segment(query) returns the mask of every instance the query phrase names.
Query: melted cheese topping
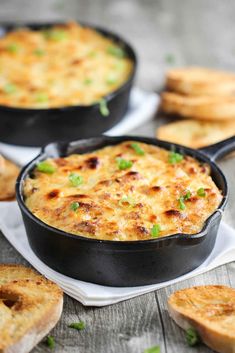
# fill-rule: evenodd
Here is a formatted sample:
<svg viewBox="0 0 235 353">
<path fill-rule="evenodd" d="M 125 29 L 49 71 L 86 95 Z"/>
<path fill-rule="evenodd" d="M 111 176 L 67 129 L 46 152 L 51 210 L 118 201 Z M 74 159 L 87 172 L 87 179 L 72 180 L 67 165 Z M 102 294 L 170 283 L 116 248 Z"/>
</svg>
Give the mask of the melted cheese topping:
<svg viewBox="0 0 235 353">
<path fill-rule="evenodd" d="M 215 211 L 222 199 L 222 195 L 211 178 L 209 166 L 201 164 L 196 160 L 188 156 L 173 164 L 169 162 L 170 152 L 155 146 L 142 143 L 137 144 L 138 150 L 133 148 L 133 141 L 129 141 L 113 146 L 109 146 L 91 153 L 81 155 L 77 154 L 65 158 L 49 159 L 46 161 L 56 170 L 50 174 L 34 169 L 34 177 L 26 179 L 24 188 L 25 202 L 27 206 L 35 216 L 50 225 L 70 233 L 92 238 L 124 241 L 131 240 L 142 240 L 171 235 L 179 232 L 193 234 L 201 230 L 206 219 Z M 70 173 L 74 173 L 72 179 L 78 177 L 78 186 L 73 186 Z M 205 196 L 199 196 L 198 190 L 204 191 Z M 139 148 L 144 153 L 138 154 Z M 120 166 L 127 168 L 120 170 Z"/>
<path fill-rule="evenodd" d="M 121 47 L 110 39 L 89 28 L 82 27 L 74 22 L 55 26 L 49 29 L 39 30 L 32 30 L 24 28 L 10 32 L 0 39 L 0 105 L 25 108 L 46 108 L 76 105 L 88 105 L 96 102 L 106 95 L 114 91 L 127 81 L 133 69 L 133 63 L 125 54 Z"/>
</svg>

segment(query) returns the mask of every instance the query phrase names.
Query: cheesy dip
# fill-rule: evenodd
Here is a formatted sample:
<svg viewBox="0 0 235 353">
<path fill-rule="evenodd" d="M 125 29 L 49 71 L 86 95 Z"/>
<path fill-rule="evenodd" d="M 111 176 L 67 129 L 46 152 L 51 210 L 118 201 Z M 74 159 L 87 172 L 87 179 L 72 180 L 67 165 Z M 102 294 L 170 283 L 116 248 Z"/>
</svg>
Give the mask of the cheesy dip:
<svg viewBox="0 0 235 353">
<path fill-rule="evenodd" d="M 132 241 L 152 239 L 178 233 L 194 234 L 201 230 L 206 219 L 216 210 L 222 199 L 222 195 L 211 178 L 209 166 L 201 163 L 195 159 L 148 144 L 132 141 L 127 141 L 117 145 L 109 146 L 87 154 L 75 154 L 64 158 L 48 159 L 39 163 L 31 176 L 26 179 L 24 187 L 25 204 L 34 215 L 47 224 L 66 232 L 91 238 L 121 241 Z"/>
<path fill-rule="evenodd" d="M 32 30 L 28 28 L 22 28 L 8 33 L 0 39 L 0 105 L 14 107 L 39 109 L 79 105 L 89 105 L 99 101 L 106 95 L 114 91 L 127 81 L 133 70 L 133 63 L 128 57 L 123 48 L 112 40 L 90 28 L 83 27 L 76 23 L 70 21 L 69 23 L 39 30 Z"/>
</svg>

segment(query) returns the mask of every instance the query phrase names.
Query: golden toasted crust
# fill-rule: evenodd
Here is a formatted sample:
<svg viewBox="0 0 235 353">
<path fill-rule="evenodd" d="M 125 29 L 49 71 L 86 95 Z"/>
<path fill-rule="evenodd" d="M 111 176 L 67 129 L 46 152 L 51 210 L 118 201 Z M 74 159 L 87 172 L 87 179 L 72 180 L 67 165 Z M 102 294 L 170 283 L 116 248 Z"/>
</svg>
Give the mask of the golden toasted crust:
<svg viewBox="0 0 235 353">
<path fill-rule="evenodd" d="M 168 114 L 173 114 L 178 115 L 182 117 L 195 119 L 202 120 L 226 120 L 235 119 L 235 97 L 230 96 L 226 97 L 214 96 L 185 96 L 178 94 L 166 92 L 161 94 L 161 110 Z"/>
<path fill-rule="evenodd" d="M 55 325 L 59 319 L 62 311 L 63 301 L 63 295 L 61 290 L 57 285 L 41 276 L 32 270 L 18 265 L 0 265 L 0 353 L 12 353 L 10 352 L 24 353 L 29 352 Z"/>
<path fill-rule="evenodd" d="M 166 85 L 167 89 L 177 93 L 194 96 L 222 96 L 235 95 L 235 75 L 232 73 L 216 70 L 198 67 L 188 67 L 184 68 L 176 68 L 168 71 L 166 75 Z"/>
<path fill-rule="evenodd" d="M 178 291 L 171 295 L 168 301 L 169 314 L 177 324 L 185 330 L 191 327 L 195 328 L 204 343 L 217 352 L 224 353 L 234 353 L 235 341 L 235 289 L 229 287 L 216 285 L 204 286 L 195 287 Z"/>
<path fill-rule="evenodd" d="M 135 141 L 127 141 L 114 146 L 109 146 L 91 153 L 66 157 L 47 161 L 56 168 L 54 174 L 48 174 L 35 170 L 33 178 L 28 178 L 25 183 L 24 190 L 26 205 L 34 215 L 48 224 L 67 232 L 97 239 L 103 239 L 123 241 L 130 240 L 146 240 L 152 238 L 152 227 L 159 223 L 161 230 L 157 236 L 165 236 L 180 232 L 192 234 L 199 232 L 208 216 L 215 211 L 222 199 L 222 195 L 211 178 L 208 166 L 202 165 L 193 158 L 186 156 L 180 161 L 174 164 L 169 162 L 170 152 L 155 146 L 137 142 L 138 147 L 143 151 L 145 155 L 138 155 L 132 146 Z M 82 177 L 83 182 L 77 186 L 73 186 L 69 179 L 72 172 Z M 118 157 L 133 163 L 125 170 L 119 170 Z M 185 201 L 185 209 L 181 209 L 179 200 L 188 190 L 191 196 Z M 197 194 L 198 188 L 205 188 L 206 196 L 202 197 Z M 75 211 L 72 206 L 76 201 Z"/>
<path fill-rule="evenodd" d="M 63 25 L 58 25 L 51 28 L 37 31 L 23 28 L 10 32 L 0 39 L 0 61 L 1 71 L 0 94 L 0 105 L 15 107 L 39 109 L 76 105 L 87 105 L 97 102 L 103 97 L 120 87 L 129 77 L 133 69 L 133 63 L 125 54 L 120 46 L 110 39 L 89 28 L 83 27 L 73 21 Z"/>
<path fill-rule="evenodd" d="M 12 162 L 5 159 L 0 155 L 0 201 L 6 200 L 13 199 L 15 195 L 15 184 L 17 177 L 19 173 L 19 167 L 17 166 L 13 163 Z"/>
<path fill-rule="evenodd" d="M 235 121 L 213 122 L 204 121 L 188 120 L 180 120 L 162 126 L 157 129 L 156 133 L 156 137 L 160 139 L 184 145 L 193 148 L 198 148 L 216 143 L 232 136 L 235 135 Z"/>
</svg>

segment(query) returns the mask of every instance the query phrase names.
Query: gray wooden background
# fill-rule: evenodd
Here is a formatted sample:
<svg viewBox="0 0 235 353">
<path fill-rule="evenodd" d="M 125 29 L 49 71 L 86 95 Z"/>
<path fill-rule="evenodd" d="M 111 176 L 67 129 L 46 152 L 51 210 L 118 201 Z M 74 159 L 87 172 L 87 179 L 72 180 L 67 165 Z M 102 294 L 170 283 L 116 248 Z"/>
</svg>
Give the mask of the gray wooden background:
<svg viewBox="0 0 235 353">
<path fill-rule="evenodd" d="M 74 19 L 106 27 L 121 34 L 131 42 L 138 53 L 139 59 L 139 73 L 136 81 L 138 86 L 151 90 L 158 90 L 162 85 L 165 71 L 169 66 L 200 65 L 235 70 L 235 1 L 229 0 L 140 0 L 33 0 L 0 0 L 0 22 L 24 22 Z M 162 353 L 194 353 L 208 353 L 212 351 L 202 345 L 196 348 L 187 347 L 183 333 L 169 318 L 166 309 L 166 301 L 168 296 L 177 289 L 198 284 L 227 284 L 235 287 L 235 264 L 231 263 L 203 275 L 140 297 L 104 308 L 84 307 L 79 303 L 66 296 L 62 319 L 52 333 L 56 341 L 55 353 L 142 353 L 145 349 L 155 345 L 160 345 Z M 234 159 L 229 158 L 222 161 L 220 165 L 228 179 L 231 192 L 228 206 L 223 219 L 235 229 L 235 197 L 234 193 L 235 181 L 235 166 Z M 27 264 L 27 263 L 0 234 L 0 262 L 10 262 Z M 154 136 L 155 131 L 158 121 L 156 120 L 132 132 L 145 135 Z M 86 324 L 86 329 L 80 332 L 75 331 L 67 328 L 68 323 L 83 320 Z M 47 352 L 51 351 L 42 342 L 34 349 L 32 353 Z M 167 58 L 171 55 L 171 63 Z"/>
</svg>

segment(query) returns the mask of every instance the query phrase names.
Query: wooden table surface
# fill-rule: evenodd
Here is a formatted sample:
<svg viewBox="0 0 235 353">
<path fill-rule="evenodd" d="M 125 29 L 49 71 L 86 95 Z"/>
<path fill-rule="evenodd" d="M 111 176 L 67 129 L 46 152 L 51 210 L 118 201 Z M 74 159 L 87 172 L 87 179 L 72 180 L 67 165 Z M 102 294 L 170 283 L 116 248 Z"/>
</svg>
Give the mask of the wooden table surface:
<svg viewBox="0 0 235 353">
<path fill-rule="evenodd" d="M 201 65 L 235 70 L 235 23 L 234 19 L 235 1 L 193 0 L 121 0 L 117 1 L 103 0 L 41 0 L 37 2 L 30 0 L 0 0 L 0 22 L 6 22 L 15 21 L 19 22 L 67 19 L 75 18 L 83 21 L 105 26 L 123 35 L 133 44 L 139 55 L 139 72 L 136 83 L 141 87 L 151 90 L 158 90 L 162 84 L 165 70 L 170 66 L 191 65 Z M 162 353 L 188 353 L 193 352 L 208 353 L 212 351 L 202 345 L 196 348 L 190 348 L 186 345 L 183 331 L 176 326 L 169 318 L 166 306 L 167 297 L 177 289 L 199 284 L 223 284 L 235 286 L 235 263 L 229 263 L 205 274 L 169 287 L 123 302 L 102 308 L 84 307 L 78 302 L 65 295 L 64 310 L 61 320 L 51 334 L 55 337 L 56 343 L 55 353 L 141 353 L 145 349 L 155 345 L 160 345 Z M 223 219 L 235 229 L 235 197 L 234 190 L 235 160 L 231 158 L 223 160 L 219 163 L 228 180 L 230 191 L 230 199 Z M 0 262 L 27 263 L 7 241 L 0 234 Z M 150 136 L 154 136 L 155 128 L 159 122 L 155 120 L 137 129 L 133 133 Z M 85 330 L 79 332 L 67 328 L 68 324 L 82 319 L 86 324 Z M 32 353 L 51 351 L 41 342 Z M 170 54 L 174 58 L 170 64 L 165 58 Z"/>
</svg>

